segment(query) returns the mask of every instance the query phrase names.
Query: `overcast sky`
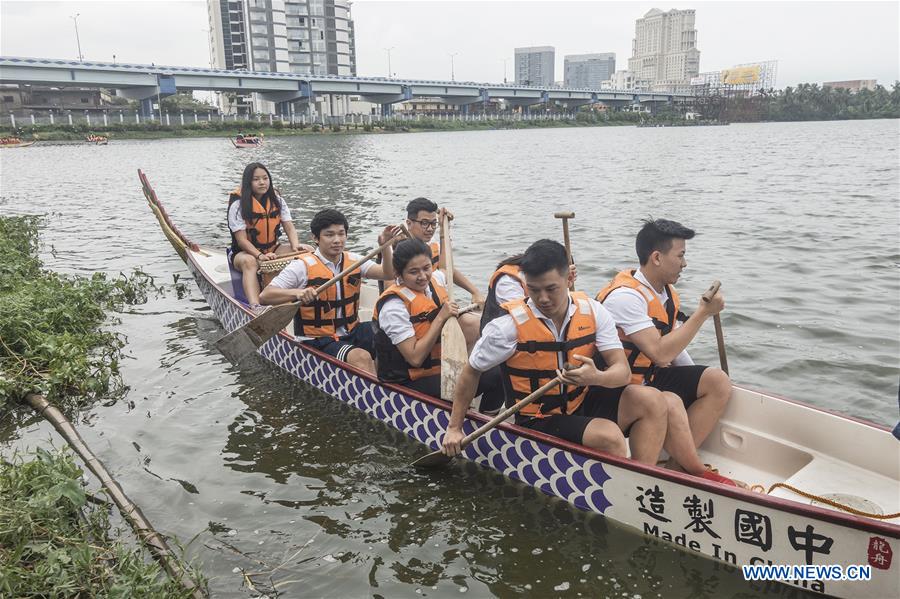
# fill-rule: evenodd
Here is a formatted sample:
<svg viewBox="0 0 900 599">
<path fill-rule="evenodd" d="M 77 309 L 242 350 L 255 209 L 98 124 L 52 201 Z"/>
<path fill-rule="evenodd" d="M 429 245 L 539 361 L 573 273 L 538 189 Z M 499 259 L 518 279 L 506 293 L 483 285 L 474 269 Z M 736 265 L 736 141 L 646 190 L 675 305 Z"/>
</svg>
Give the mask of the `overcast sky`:
<svg viewBox="0 0 900 599">
<path fill-rule="evenodd" d="M 391 67 L 396 76 L 429 79 L 450 79 L 450 53 L 456 53 L 454 60 L 456 80 L 502 82 L 505 66 L 508 79 L 513 80 L 513 47 L 550 44 L 556 48 L 556 80 L 561 80 L 564 54 L 616 52 L 618 69 L 626 69 L 636 20 L 651 9 L 695 8 L 701 72 L 718 70 L 742 63 L 778 59 L 778 87 L 805 82 L 873 78 L 887 86 L 900 78 L 900 2 L 667 2 L 433 1 L 388 2 L 373 0 L 356 0 L 352 9 L 356 33 L 358 74 L 387 76 L 388 65 L 386 48 L 391 48 Z M 77 54 L 72 15 L 79 13 L 78 26 L 85 59 L 111 61 L 115 53 L 118 61 L 208 67 L 207 20 L 206 1 L 79 1 L 1 0 L 0 5 L 0 55 L 75 59 Z"/>
</svg>

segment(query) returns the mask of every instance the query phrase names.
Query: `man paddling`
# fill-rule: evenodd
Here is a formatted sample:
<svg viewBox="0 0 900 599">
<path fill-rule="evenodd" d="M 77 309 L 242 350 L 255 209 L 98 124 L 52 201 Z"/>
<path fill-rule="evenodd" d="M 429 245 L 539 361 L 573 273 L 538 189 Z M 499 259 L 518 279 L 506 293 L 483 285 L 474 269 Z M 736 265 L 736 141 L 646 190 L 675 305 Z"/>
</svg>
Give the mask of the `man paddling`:
<svg viewBox="0 0 900 599">
<path fill-rule="evenodd" d="M 318 246 L 314 253 L 293 261 L 279 273 L 260 295 L 261 304 L 280 304 L 295 301 L 303 302 L 294 319 L 294 331 L 297 336 L 313 337 L 308 344 L 358 368 L 374 374 L 374 344 L 371 323 L 359 323 L 358 314 L 361 279 L 393 280 L 392 251 L 388 244 L 383 251 L 384 259 L 382 264 L 368 261 L 317 297 L 315 289 L 361 257 L 345 250 L 349 226 L 346 217 L 335 209 L 326 209 L 316 213 L 309 226 Z M 396 227 L 387 226 L 379 236 L 378 241 L 381 245 L 396 234 Z"/>
<path fill-rule="evenodd" d="M 440 215 L 444 213 L 446 209 L 439 209 L 436 203 L 424 197 L 418 197 L 409 202 L 407 206 L 407 218 L 406 223 L 411 235 L 429 245 L 432 253 L 432 264 L 434 269 L 439 268 L 440 254 L 440 245 L 432 240 L 437 230 Z M 458 319 L 468 345 L 470 349 L 478 337 L 479 329 L 479 317 L 473 313 L 462 314 Z M 479 289 L 458 269 L 454 267 L 453 280 L 456 285 L 471 294 L 473 303 L 483 304 L 484 298 Z M 453 216 L 447 211 L 448 217 L 452 220 Z"/>
<path fill-rule="evenodd" d="M 721 369 L 694 364 L 686 349 L 708 318 L 719 313 L 724 307 L 724 296 L 718 291 L 709 301 L 701 300 L 692 316 L 688 319 L 680 310 L 679 297 L 673 286 L 687 264 L 685 260 L 686 240 L 694 238 L 695 232 L 675 221 L 659 219 L 645 221 L 635 240 L 640 269 L 621 271 L 597 296 L 614 319 L 631 367 L 633 384 L 642 384 L 661 390 L 669 407 L 669 428 L 689 426 L 695 448 L 699 448 L 718 421 L 731 395 L 731 380 Z M 671 466 L 679 466 L 691 474 L 717 479 L 708 472 L 695 453 L 685 451 Z M 733 485 L 729 479 L 718 481 Z"/>
<path fill-rule="evenodd" d="M 564 384 L 524 408 L 516 417 L 516 424 L 623 457 L 627 455 L 626 435 L 630 435 L 632 458 L 647 464 L 655 464 L 665 437 L 666 407 L 660 392 L 643 386 L 629 385 L 630 371 L 612 319 L 602 306 L 582 293 L 567 291 L 573 279 L 564 246 L 555 241 L 541 240 L 529 247 L 518 264 L 525 279 L 528 298 L 504 304 L 506 314 L 488 323 L 476 344 L 457 384 L 450 421 L 442 443 L 442 451 L 451 456 L 460 453 L 460 443 L 463 438 L 462 425 L 482 373 L 500 364 L 511 396 L 518 401 L 555 377 L 567 362 L 576 368 L 561 374 Z"/>
</svg>

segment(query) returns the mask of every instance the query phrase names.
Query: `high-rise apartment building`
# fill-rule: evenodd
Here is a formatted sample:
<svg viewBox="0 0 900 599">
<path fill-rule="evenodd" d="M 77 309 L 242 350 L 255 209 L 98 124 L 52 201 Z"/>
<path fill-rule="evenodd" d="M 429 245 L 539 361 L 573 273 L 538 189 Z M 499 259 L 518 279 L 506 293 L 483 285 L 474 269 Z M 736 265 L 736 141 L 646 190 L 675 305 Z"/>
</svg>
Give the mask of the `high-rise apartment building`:
<svg viewBox="0 0 900 599">
<path fill-rule="evenodd" d="M 213 68 L 282 72 L 321 75 L 356 75 L 355 47 L 349 0 L 207 0 L 209 20 L 211 52 Z"/>
<path fill-rule="evenodd" d="M 636 32 L 633 41 L 632 55 L 628 62 L 628 70 L 634 73 L 636 86 L 641 89 L 672 92 L 690 90 L 690 80 L 699 74 L 699 62 L 700 52 L 696 47 L 695 10 L 672 10 L 665 12 L 653 8 L 641 18 L 636 20 Z"/>
<path fill-rule="evenodd" d="M 521 85 L 552 86 L 554 82 L 555 49 L 550 46 L 515 48 L 515 83 Z"/>
<path fill-rule="evenodd" d="M 564 57 L 564 86 L 571 88 L 600 89 L 602 81 L 609 80 L 615 71 L 615 53 L 602 53 L 596 54 L 568 55 Z"/>
</svg>

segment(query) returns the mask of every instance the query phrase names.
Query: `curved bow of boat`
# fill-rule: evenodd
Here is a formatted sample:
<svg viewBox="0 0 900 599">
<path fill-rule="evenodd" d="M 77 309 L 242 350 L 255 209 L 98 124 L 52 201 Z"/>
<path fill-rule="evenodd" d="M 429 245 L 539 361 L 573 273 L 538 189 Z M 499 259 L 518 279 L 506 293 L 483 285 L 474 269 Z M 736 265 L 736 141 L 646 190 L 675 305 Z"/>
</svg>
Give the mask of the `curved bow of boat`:
<svg viewBox="0 0 900 599">
<path fill-rule="evenodd" d="M 184 235 L 177 226 L 173 223 L 149 182 L 148 178 L 142 170 L 138 168 L 138 173 L 142 188 L 143 193 L 164 234 L 183 261 L 187 262 L 187 249 L 194 251 L 199 251 L 199 246 Z"/>
</svg>

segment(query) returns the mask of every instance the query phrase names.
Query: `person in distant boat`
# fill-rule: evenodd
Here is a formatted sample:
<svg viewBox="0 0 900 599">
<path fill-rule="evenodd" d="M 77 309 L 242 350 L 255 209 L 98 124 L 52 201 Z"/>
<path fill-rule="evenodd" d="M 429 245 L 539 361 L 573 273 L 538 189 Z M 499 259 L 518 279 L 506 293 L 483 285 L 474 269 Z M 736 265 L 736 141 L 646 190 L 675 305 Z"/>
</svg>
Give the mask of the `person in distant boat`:
<svg viewBox="0 0 900 599">
<path fill-rule="evenodd" d="M 259 296 L 262 304 L 278 304 L 296 301 L 303 303 L 294 319 L 294 335 L 313 338 L 304 342 L 361 370 L 375 374 L 374 359 L 373 329 L 370 322 L 360 322 L 358 317 L 360 292 L 363 278 L 381 280 L 393 280 L 394 274 L 390 244 L 383 251 L 383 265 L 369 260 L 320 295 L 314 290 L 362 257 L 345 249 L 349 225 L 345 216 L 337 210 L 327 208 L 317 213 L 311 221 L 310 228 L 318 246 L 315 252 L 293 261 L 280 272 Z M 387 226 L 378 237 L 379 245 L 397 234 L 397 227 Z"/>
<path fill-rule="evenodd" d="M 244 292 L 251 309 L 257 312 L 261 310 L 259 297 L 260 289 L 258 274 L 260 263 L 277 258 L 277 256 L 302 250 L 314 251 L 311 246 L 299 243 L 289 208 L 283 199 L 276 192 L 268 170 L 263 164 L 254 161 L 245 168 L 242 176 L 241 187 L 230 193 L 227 215 L 228 224 L 231 234 L 231 245 L 227 253 L 231 264 L 241 272 Z M 278 243 L 282 228 L 287 236 L 288 244 Z"/>
<path fill-rule="evenodd" d="M 527 294 L 524 277 L 521 272 L 520 266 L 523 254 L 517 254 L 501 261 L 489 280 L 487 297 L 484 302 L 480 325 L 482 332 L 487 323 L 507 313 L 501 306 L 505 303 L 525 298 Z M 572 273 L 574 283 L 577 279 L 577 267 L 573 263 L 569 268 Z"/>
<path fill-rule="evenodd" d="M 440 397 L 441 345 L 441 330 L 451 316 L 458 316 L 459 306 L 454 302 L 449 302 L 446 287 L 446 277 L 442 271 L 433 269 L 431 248 L 419 239 L 408 239 L 400 242 L 393 252 L 393 266 L 398 281 L 386 290 L 378 300 L 373 318 L 375 325 L 375 344 L 378 378 L 383 381 L 397 383 L 435 397 Z M 500 389 L 499 372 L 495 369 L 491 374 L 483 377 L 476 394 L 483 394 L 481 406 L 485 409 L 498 408 L 503 404 Z"/>
<path fill-rule="evenodd" d="M 621 271 L 597 296 L 614 319 L 631 367 L 633 384 L 648 386 L 662 391 L 669 407 L 669 429 L 688 426 L 692 436 L 694 449 L 699 448 L 710 433 L 723 412 L 731 395 L 731 382 L 727 374 L 717 368 L 695 365 L 686 349 L 707 319 L 723 310 L 724 298 L 720 290 L 708 303 L 701 299 L 695 312 L 688 318 L 681 312 L 679 297 L 673 286 L 686 266 L 686 240 L 694 238 L 695 232 L 677 222 L 663 219 L 647 219 L 636 237 L 636 250 L 640 265 L 638 269 Z M 669 465 L 711 479 L 695 451 L 681 454 L 681 459 L 673 459 Z"/>
<path fill-rule="evenodd" d="M 450 422 L 442 442 L 442 450 L 449 456 L 460 454 L 463 422 L 481 374 L 500 364 L 509 397 L 518 402 L 560 373 L 564 383 L 522 409 L 516 417 L 516 424 L 623 457 L 627 455 L 626 436 L 630 436 L 632 457 L 643 463 L 655 465 L 666 433 L 666 405 L 658 390 L 629 384 L 630 371 L 612 319 L 603 307 L 583 293 L 567 290 L 573 278 L 564 246 L 555 241 L 545 239 L 536 242 L 527 249 L 518 264 L 526 284 L 528 298 L 502 304 L 507 314 L 487 323 L 457 383 Z M 560 369 L 567 363 L 575 368 L 564 372 Z"/>
<path fill-rule="evenodd" d="M 439 225 L 439 219 L 445 212 L 452 221 L 454 216 L 443 208 L 439 209 L 436 203 L 424 197 L 414 199 L 408 203 L 406 224 L 412 236 L 426 243 L 432 251 L 431 261 L 434 268 L 442 268 L 440 247 L 438 243 L 432 241 Z M 468 348 L 471 349 L 478 337 L 479 329 L 479 317 L 473 313 L 462 314 L 459 319 L 460 325 L 466 338 Z M 483 304 L 485 298 L 480 291 L 458 268 L 454 267 L 453 276 L 454 284 L 471 294 L 473 303 Z"/>
</svg>

